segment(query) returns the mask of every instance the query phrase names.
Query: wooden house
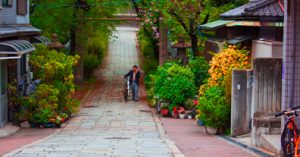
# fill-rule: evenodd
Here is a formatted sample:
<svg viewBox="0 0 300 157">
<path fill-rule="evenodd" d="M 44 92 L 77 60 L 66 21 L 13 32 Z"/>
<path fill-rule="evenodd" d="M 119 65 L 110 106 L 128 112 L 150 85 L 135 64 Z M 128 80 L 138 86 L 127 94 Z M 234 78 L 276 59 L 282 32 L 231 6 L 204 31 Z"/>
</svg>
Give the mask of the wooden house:
<svg viewBox="0 0 300 157">
<path fill-rule="evenodd" d="M 29 53 L 35 50 L 34 45 L 30 42 L 37 43 L 42 43 L 46 44 L 50 41 L 44 37 L 40 36 L 41 30 L 35 28 L 30 25 L 29 16 L 29 7 L 30 5 L 29 0 L 3 0 L 0 3 L 0 88 L 0 128 L 8 122 L 10 115 L 8 104 L 8 84 L 15 80 L 17 83 L 17 95 L 22 96 L 26 95 L 30 81 L 31 76 L 30 69 L 28 63 Z"/>
</svg>

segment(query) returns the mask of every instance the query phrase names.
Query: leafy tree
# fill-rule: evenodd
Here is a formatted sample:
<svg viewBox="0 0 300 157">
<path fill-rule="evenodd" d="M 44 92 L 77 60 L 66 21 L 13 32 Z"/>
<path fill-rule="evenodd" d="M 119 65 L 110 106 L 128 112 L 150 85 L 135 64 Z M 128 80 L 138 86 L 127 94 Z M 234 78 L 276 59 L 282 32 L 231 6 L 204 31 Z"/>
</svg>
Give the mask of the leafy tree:
<svg viewBox="0 0 300 157">
<path fill-rule="evenodd" d="M 195 54 L 198 50 L 198 41 L 197 26 L 207 22 L 209 17 L 209 14 L 205 15 L 202 19 L 201 13 L 206 3 L 205 1 L 201 0 L 171 0 L 170 4 L 169 2 L 167 11 L 183 28 L 190 38 L 192 46 L 192 50 Z"/>
<path fill-rule="evenodd" d="M 118 7 L 122 7 L 127 4 L 126 0 L 125 2 L 116 0 L 55 0 L 57 1 L 49 0 L 31 0 L 31 22 L 34 26 L 39 28 L 43 30 L 44 34 L 49 37 L 53 33 L 58 34 L 61 42 L 65 43 L 70 41 L 70 52 L 72 55 L 77 54 L 81 55 L 81 60 L 76 69 L 76 78 L 79 78 L 79 81 L 83 80 L 83 65 L 84 51 L 85 53 L 87 48 L 86 41 L 91 37 L 95 36 L 95 32 L 99 30 L 105 33 L 110 34 L 113 27 L 113 23 L 105 21 L 99 20 L 101 18 L 105 18 L 112 17 L 116 11 Z"/>
</svg>

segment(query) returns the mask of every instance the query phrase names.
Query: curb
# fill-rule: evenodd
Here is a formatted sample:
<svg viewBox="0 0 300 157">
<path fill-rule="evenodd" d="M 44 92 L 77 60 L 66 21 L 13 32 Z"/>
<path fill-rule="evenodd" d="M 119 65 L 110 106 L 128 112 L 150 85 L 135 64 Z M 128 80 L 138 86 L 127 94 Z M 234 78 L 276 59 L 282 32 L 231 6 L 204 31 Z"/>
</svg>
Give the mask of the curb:
<svg viewBox="0 0 300 157">
<path fill-rule="evenodd" d="M 49 139 L 53 137 L 62 131 L 60 130 L 62 129 L 59 129 L 57 130 L 52 134 L 44 138 L 34 142 L 18 148 L 18 149 L 12 151 L 3 155 L 2 157 L 9 157 L 16 154 L 20 152 L 24 149 L 36 144 L 40 143 Z"/>
<path fill-rule="evenodd" d="M 63 124 L 64 125 L 60 128 L 62 129 L 57 129 L 55 132 L 48 136 L 44 138 L 31 143 L 20 147 L 14 150 L 3 155 L 2 157 L 9 157 L 16 154 L 20 152 L 24 149 L 36 144 L 40 143 L 49 139 L 55 136 L 61 132 L 66 125 L 68 125 L 69 121 L 67 123 Z M 89 90 L 85 95 L 82 100 L 80 104 L 80 106 L 79 110 L 83 109 L 82 108 L 82 103 L 83 105 L 86 101 L 89 95 L 92 91 L 93 90 Z M 19 129 L 20 131 L 20 128 Z"/>
<path fill-rule="evenodd" d="M 249 146 L 241 142 L 236 140 L 231 137 L 225 136 L 217 136 L 221 139 L 225 140 L 225 141 L 238 146 L 243 148 L 250 152 L 260 156 L 263 157 L 276 157 L 276 155 L 269 153 L 263 151 L 251 146 Z"/>
<path fill-rule="evenodd" d="M 179 150 L 174 141 L 173 141 L 167 136 L 166 132 L 163 127 L 163 125 L 159 117 L 155 112 L 155 111 L 152 110 L 152 114 L 160 135 L 164 141 L 170 149 L 172 153 L 173 156 L 176 157 L 185 157 L 185 155 Z"/>
<path fill-rule="evenodd" d="M 21 127 L 14 125 L 10 123 L 6 124 L 3 129 L 2 127 L 0 130 L 0 138 L 4 138 L 12 135 L 16 133 L 21 130 Z"/>
</svg>

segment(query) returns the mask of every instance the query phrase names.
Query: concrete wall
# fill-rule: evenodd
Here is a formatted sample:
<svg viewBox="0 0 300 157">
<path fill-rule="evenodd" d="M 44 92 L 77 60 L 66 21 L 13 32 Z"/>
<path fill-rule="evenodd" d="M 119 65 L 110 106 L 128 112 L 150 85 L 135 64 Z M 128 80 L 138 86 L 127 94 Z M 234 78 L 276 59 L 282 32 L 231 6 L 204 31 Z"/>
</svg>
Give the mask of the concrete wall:
<svg viewBox="0 0 300 157">
<path fill-rule="evenodd" d="M 252 93 L 251 76 L 251 71 L 249 70 L 233 70 L 232 75 L 232 88 L 231 109 L 231 136 L 235 136 L 244 135 L 250 133 L 250 129 L 251 109 L 251 97 Z"/>
<path fill-rule="evenodd" d="M 282 42 L 272 41 L 254 40 L 253 40 L 252 44 L 253 58 L 271 58 L 273 57 L 280 58 L 282 57 L 283 49 L 283 44 Z"/>
<path fill-rule="evenodd" d="M 285 0 L 285 11 L 284 34 L 284 43 L 283 64 L 284 68 L 283 79 L 283 108 L 288 108 L 300 105 L 300 48 L 300 0 Z"/>
</svg>

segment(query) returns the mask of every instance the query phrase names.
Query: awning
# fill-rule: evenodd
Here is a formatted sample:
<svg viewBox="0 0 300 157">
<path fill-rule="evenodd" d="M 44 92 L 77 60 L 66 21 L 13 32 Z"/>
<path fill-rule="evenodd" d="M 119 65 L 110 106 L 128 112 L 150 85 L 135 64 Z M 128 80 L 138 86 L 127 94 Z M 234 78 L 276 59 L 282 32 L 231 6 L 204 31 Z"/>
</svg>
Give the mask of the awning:
<svg viewBox="0 0 300 157">
<path fill-rule="evenodd" d="M 284 23 L 282 22 L 268 22 L 252 21 L 233 21 L 235 22 L 227 23 L 226 26 L 228 27 L 243 26 L 258 27 L 266 26 L 267 27 L 283 27 Z"/>
<path fill-rule="evenodd" d="M 13 55 L 21 55 L 26 53 L 31 52 L 35 50 L 35 47 L 29 42 L 25 40 L 12 40 L 14 41 L 10 41 L 0 42 L 0 54 Z"/>
<path fill-rule="evenodd" d="M 43 36 L 36 36 L 31 39 L 31 43 L 36 44 L 40 44 L 49 45 L 51 42 L 49 39 Z"/>
<path fill-rule="evenodd" d="M 208 29 L 206 30 L 212 29 L 216 29 L 231 23 L 235 21 L 233 20 L 219 20 L 212 22 L 204 24 L 205 25 L 200 25 L 199 28 L 202 29 Z"/>
<path fill-rule="evenodd" d="M 16 25 L 18 26 L 6 26 L 0 27 L 0 38 L 4 37 L 11 36 L 23 33 L 37 34 L 41 32 L 41 30 L 31 26 L 20 26 Z"/>
<path fill-rule="evenodd" d="M 234 38 L 227 41 L 227 43 L 235 45 L 233 44 L 237 44 L 245 41 L 251 40 L 256 38 L 256 36 L 248 35 L 241 35 L 243 36 L 238 36 Z"/>
</svg>

